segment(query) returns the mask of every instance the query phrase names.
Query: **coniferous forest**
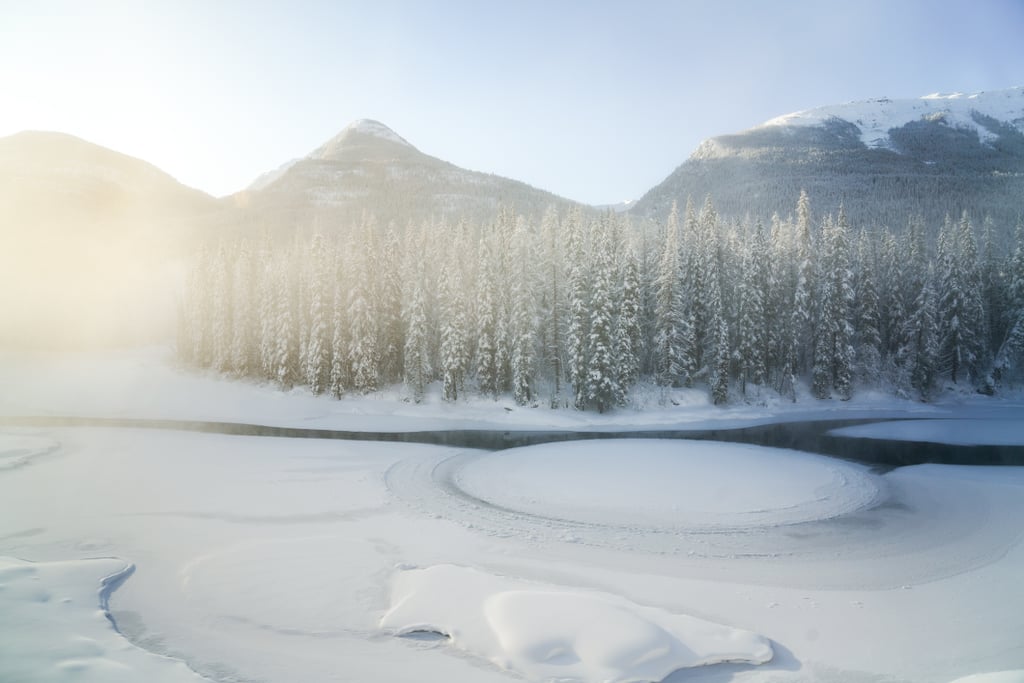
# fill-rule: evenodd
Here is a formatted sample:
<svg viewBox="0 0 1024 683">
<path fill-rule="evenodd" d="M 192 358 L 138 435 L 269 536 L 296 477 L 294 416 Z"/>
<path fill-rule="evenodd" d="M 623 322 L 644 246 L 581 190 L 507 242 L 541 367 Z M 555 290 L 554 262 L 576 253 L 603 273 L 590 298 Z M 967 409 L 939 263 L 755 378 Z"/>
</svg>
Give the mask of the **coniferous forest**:
<svg viewBox="0 0 1024 683">
<path fill-rule="evenodd" d="M 203 252 L 190 274 L 181 308 L 178 347 L 183 362 L 236 376 L 271 380 L 286 388 L 304 384 L 315 394 L 363 394 L 402 382 L 409 398 L 419 403 L 435 381 L 446 401 L 469 395 L 512 396 L 517 403 L 604 411 L 629 404 L 637 387 L 661 387 L 661 400 L 669 400 L 671 387 L 704 387 L 715 404 L 753 400 L 768 393 L 796 400 L 803 386 L 817 399 L 846 399 L 866 387 L 927 400 L 945 385 L 992 393 L 1024 376 L 1024 225 L 998 227 L 964 214 L 932 227 L 912 217 L 899 232 L 851 227 L 842 209 L 817 221 L 803 192 L 791 218 L 738 222 L 720 218 L 710 197 L 700 206 L 674 207 L 663 222 L 636 224 L 615 213 L 593 216 L 577 208 L 531 221 L 503 209 L 488 225 L 434 222 L 398 234 L 367 221 L 332 239 L 318 233 L 283 247 L 268 237 L 220 244 Z"/>
</svg>

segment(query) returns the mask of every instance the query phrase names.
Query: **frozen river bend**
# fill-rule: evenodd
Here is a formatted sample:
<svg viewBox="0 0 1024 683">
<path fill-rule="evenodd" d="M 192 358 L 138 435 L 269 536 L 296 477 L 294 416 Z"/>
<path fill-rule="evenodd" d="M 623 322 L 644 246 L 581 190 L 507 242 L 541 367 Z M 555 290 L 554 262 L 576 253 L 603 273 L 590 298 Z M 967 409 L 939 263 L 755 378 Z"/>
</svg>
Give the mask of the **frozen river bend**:
<svg viewBox="0 0 1024 683">
<path fill-rule="evenodd" d="M 550 679 L 738 683 L 947 683 L 954 680 L 1017 682 L 1024 667 L 1023 572 L 1024 467 L 920 465 L 886 470 L 799 451 L 705 441 L 607 440 L 538 445 L 493 452 L 418 443 L 341 441 L 128 428 L 43 425 L 16 427 L 10 419 L 0 435 L 0 681 L 318 682 L 353 681 L 468 683 Z M 245 422 L 302 429 L 696 430 L 716 430 L 778 421 L 901 418 L 903 422 L 862 424 L 828 438 L 869 458 L 880 444 L 958 442 L 980 447 L 1024 444 L 1024 405 L 965 398 L 963 406 L 883 403 L 710 407 L 681 392 L 678 407 L 610 415 L 525 409 L 492 401 L 411 406 L 397 397 L 334 401 L 177 372 L 154 353 L 109 356 L 0 358 L 0 415 Z"/>
<path fill-rule="evenodd" d="M 26 568 L 1 591 L 0 629 L 32 640 L 37 664 L 53 671 L 35 680 L 112 680 L 105 671 L 115 665 L 139 673 L 166 666 L 162 680 L 269 681 L 461 681 L 539 680 L 799 681 L 938 680 L 1024 667 L 1024 600 L 1018 586 L 1024 555 L 1019 544 L 1024 507 L 1024 475 L 1019 468 L 913 466 L 882 473 L 850 462 L 788 450 L 708 442 L 641 440 L 582 441 L 489 452 L 421 445 L 268 438 L 133 429 L 5 427 L 0 437 L 1 554 L 7 570 L 34 566 L 37 586 L 80 578 L 64 604 L 24 589 Z M 110 620 L 90 618 L 101 607 L 100 579 L 131 562 L 136 571 L 109 598 Z M 110 569 L 51 570 L 49 563 L 115 556 Z M 71 665 L 56 637 L 99 644 Z M 0 679 L 8 679 L 18 657 L 0 657 Z M 420 630 L 445 637 L 400 637 Z"/>
</svg>

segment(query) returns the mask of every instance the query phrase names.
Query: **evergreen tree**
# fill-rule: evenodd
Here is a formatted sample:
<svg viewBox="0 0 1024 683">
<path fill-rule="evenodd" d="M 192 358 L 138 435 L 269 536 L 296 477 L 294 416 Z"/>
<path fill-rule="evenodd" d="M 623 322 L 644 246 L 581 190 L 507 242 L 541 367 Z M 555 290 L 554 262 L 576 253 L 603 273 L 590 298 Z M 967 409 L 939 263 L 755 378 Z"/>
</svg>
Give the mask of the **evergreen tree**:
<svg viewBox="0 0 1024 683">
<path fill-rule="evenodd" d="M 232 309 L 233 293 L 232 276 L 233 264 L 222 243 L 217 249 L 210 264 L 212 304 L 210 309 L 211 351 L 211 364 L 218 372 L 228 372 L 231 368 L 233 329 L 232 331 L 233 313 Z"/>
<path fill-rule="evenodd" d="M 578 208 L 574 208 L 569 214 L 566 256 L 568 318 L 566 340 L 568 380 L 573 391 L 574 406 L 581 410 L 586 407 L 589 359 L 587 355 L 590 317 L 588 290 L 588 256 L 582 233 L 582 217 Z"/>
<path fill-rule="evenodd" d="M 298 370 L 299 351 L 298 332 L 294 314 L 296 310 L 296 298 L 293 291 L 295 284 L 291 272 L 291 259 L 281 259 L 275 272 L 274 341 L 273 376 L 282 388 L 289 389 L 300 379 L 301 375 Z"/>
<path fill-rule="evenodd" d="M 614 406 L 622 398 L 615 354 L 615 313 L 618 303 L 615 289 L 616 271 L 612 240 L 606 224 L 599 227 L 594 250 L 595 259 L 591 275 L 592 288 L 589 309 L 589 333 L 587 339 L 587 369 L 585 389 L 587 401 L 591 403 L 602 413 Z"/>
<path fill-rule="evenodd" d="M 329 393 L 338 400 L 344 393 L 349 383 L 350 375 L 348 331 L 349 327 L 346 313 L 347 303 L 347 294 L 343 281 L 340 255 L 335 252 L 333 261 L 334 289 L 333 303 L 331 313 L 331 365 L 329 383 Z"/>
<path fill-rule="evenodd" d="M 384 247 L 375 261 L 374 271 L 377 275 L 379 286 L 377 290 L 378 333 L 377 337 L 378 343 L 377 355 L 380 365 L 380 374 L 385 382 L 398 382 L 401 378 L 404 366 L 404 327 L 402 317 L 402 294 L 401 263 L 398 237 L 393 230 L 389 230 L 385 238 Z"/>
<path fill-rule="evenodd" d="M 477 358 L 476 373 L 481 393 L 497 398 L 500 388 L 498 345 L 498 307 L 496 299 L 496 291 L 497 287 L 488 237 L 482 236 L 479 243 L 476 312 L 476 354 Z"/>
<path fill-rule="evenodd" d="M 856 308 L 857 367 L 860 378 L 866 383 L 873 386 L 878 384 L 881 372 L 881 315 L 879 305 L 879 298 L 875 281 L 875 262 L 870 236 L 866 231 L 862 231 L 858 240 L 858 253 L 857 284 L 855 288 Z"/>
<path fill-rule="evenodd" d="M 792 399 L 796 401 L 795 388 L 796 379 L 806 371 L 810 357 L 817 359 L 814 347 L 815 334 L 813 312 L 815 304 L 814 295 L 816 284 L 816 267 L 813 256 L 814 252 L 811 234 L 810 201 L 806 191 L 802 190 L 797 207 L 797 222 L 795 228 L 794 259 L 797 264 L 795 286 L 793 294 L 790 331 L 792 336 L 789 342 L 789 361 L 790 387 L 793 392 Z M 813 392 L 818 398 L 826 391 L 817 385 Z"/>
<path fill-rule="evenodd" d="M 728 326 L 720 311 L 714 311 L 711 319 L 713 324 L 716 324 L 718 329 L 717 342 L 714 349 L 715 361 L 711 376 L 711 395 L 714 405 L 721 405 L 728 402 L 729 363 L 730 359 Z"/>
<path fill-rule="evenodd" d="M 940 364 L 953 383 L 975 377 L 980 351 L 980 331 L 983 312 L 980 302 L 974 245 L 967 217 L 965 213 L 960 225 L 956 227 L 948 218 L 940 235 L 938 260 L 941 271 L 939 302 L 940 340 Z"/>
<path fill-rule="evenodd" d="M 378 320 L 382 314 L 378 305 L 380 300 L 375 294 L 377 289 L 372 267 L 376 252 L 374 235 L 372 225 L 366 225 L 363 230 L 363 236 L 353 251 L 350 263 L 350 275 L 346 302 L 348 328 L 346 334 L 345 358 L 351 370 L 351 383 L 354 390 L 360 393 L 366 393 L 377 389 L 380 376 L 380 336 L 384 331 Z"/>
<path fill-rule="evenodd" d="M 233 317 L 230 367 L 235 376 L 249 376 L 257 373 L 259 364 L 259 314 L 254 298 L 258 289 L 258 271 L 247 243 L 242 243 L 239 248 L 235 262 L 232 310 Z"/>
<path fill-rule="evenodd" d="M 423 400 L 430 377 L 429 347 L 425 273 L 422 265 L 417 268 L 409 285 L 409 292 L 407 296 L 407 305 L 403 316 L 408 324 L 404 350 L 404 380 L 414 402 L 419 403 Z"/>
<path fill-rule="evenodd" d="M 328 285 L 328 253 L 323 236 L 319 232 L 313 236 L 308 257 L 308 267 L 310 272 L 307 282 L 307 292 L 309 328 L 305 358 L 305 381 L 314 395 L 318 395 L 329 389 L 330 377 L 331 328 L 329 307 L 327 299 L 333 292 Z"/>
<path fill-rule="evenodd" d="M 742 259 L 742 268 L 738 291 L 739 316 L 738 327 L 738 355 L 741 390 L 745 396 L 747 381 L 760 385 L 765 382 L 767 373 L 766 354 L 769 345 L 766 335 L 769 327 L 766 315 L 765 297 L 768 286 L 766 262 L 767 256 L 767 247 L 762 227 L 758 224 L 752 243 L 744 252 Z"/>
<path fill-rule="evenodd" d="M 623 278 L 621 304 L 616 328 L 615 349 L 615 357 L 617 362 L 618 392 L 616 402 L 620 405 L 625 405 L 629 389 L 639 380 L 643 341 L 642 318 L 642 295 L 639 266 L 635 253 L 631 249 L 626 255 L 623 270 Z"/>
<path fill-rule="evenodd" d="M 927 399 L 931 392 L 936 378 L 938 354 L 938 342 L 936 318 L 936 297 L 933 285 L 935 277 L 933 270 L 930 266 L 921 279 L 921 284 L 912 309 L 914 312 L 908 322 L 907 336 L 909 345 L 908 349 L 911 385 L 922 400 Z"/>
<path fill-rule="evenodd" d="M 654 284 L 655 295 L 654 356 L 655 380 L 661 387 L 671 387 L 689 383 L 689 376 L 684 374 L 690 363 L 685 359 L 687 338 L 693 338 L 687 329 L 683 311 L 680 272 L 679 218 L 677 206 L 674 202 L 666 227 L 658 267 L 658 274 Z"/>
<path fill-rule="evenodd" d="M 541 225 L 541 237 L 543 241 L 542 256 L 539 260 L 541 268 L 538 279 L 541 283 L 539 287 L 540 325 L 539 339 L 541 359 L 544 367 L 548 369 L 552 380 L 552 392 L 549 406 L 553 408 L 560 404 L 564 349 L 562 344 L 564 336 L 563 324 L 564 306 L 564 276 L 558 215 L 552 207 L 545 212 Z"/>
<path fill-rule="evenodd" d="M 464 388 L 464 379 L 468 362 L 467 323 L 465 298 L 460 270 L 457 264 L 450 260 L 443 267 L 439 286 L 441 318 L 440 356 L 442 387 L 442 398 L 447 401 L 457 401 L 459 392 Z"/>
<path fill-rule="evenodd" d="M 812 374 L 812 392 L 816 398 L 829 398 L 832 389 L 836 390 L 842 400 L 851 397 L 854 354 L 852 342 L 853 332 L 850 316 L 850 311 L 854 298 L 851 283 L 850 261 L 847 237 L 848 227 L 844 211 L 841 206 L 837 221 L 827 220 L 822 234 L 825 245 L 822 263 L 819 316 L 814 347 L 815 362 Z"/>
<path fill-rule="evenodd" d="M 1005 332 L 1000 340 L 993 364 L 994 377 L 998 382 L 1010 371 L 1016 369 L 1019 376 L 1024 356 L 1024 220 L 1018 222 L 1015 234 L 1015 244 L 1009 261 L 1005 299 Z"/>
<path fill-rule="evenodd" d="M 524 405 L 532 402 L 534 394 L 533 377 L 535 339 L 535 322 L 536 298 L 532 287 L 534 279 L 530 248 L 530 235 L 524 219 L 519 219 L 511 247 L 510 280 L 509 287 L 510 297 L 509 336 L 511 376 L 513 397 L 517 404 Z"/>
</svg>

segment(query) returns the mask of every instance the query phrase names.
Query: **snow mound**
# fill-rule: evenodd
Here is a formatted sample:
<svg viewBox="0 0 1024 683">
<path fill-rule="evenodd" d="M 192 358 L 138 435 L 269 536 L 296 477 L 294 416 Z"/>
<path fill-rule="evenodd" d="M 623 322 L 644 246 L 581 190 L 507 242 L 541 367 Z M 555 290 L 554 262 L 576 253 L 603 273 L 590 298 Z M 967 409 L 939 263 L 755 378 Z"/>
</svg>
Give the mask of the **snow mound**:
<svg viewBox="0 0 1024 683">
<path fill-rule="evenodd" d="M 1017 419 L 924 419 L 922 420 L 901 420 L 839 428 L 830 432 L 832 436 L 908 441 L 961 445 L 1024 446 L 1024 421 Z"/>
<path fill-rule="evenodd" d="M 691 617 L 640 605 L 611 594 L 533 584 L 454 565 L 441 565 L 403 571 L 395 577 L 391 608 L 381 620 L 381 628 L 397 635 L 431 631 L 448 636 L 453 646 L 535 681 L 630 683 L 661 680 L 678 669 L 728 662 L 760 664 L 770 661 L 774 653 L 769 641 L 760 635 Z"/>
<path fill-rule="evenodd" d="M 33 563 L 9 557 L 0 557 L 0 681 L 31 681 L 35 683 L 137 683 L 194 683 L 205 680 L 176 660 L 151 654 L 133 646 L 114 629 L 106 610 L 106 598 L 133 570 L 133 566 L 118 559 L 98 559 L 61 562 Z"/>
<path fill-rule="evenodd" d="M 767 121 L 760 127 L 781 126 L 819 126 L 831 119 L 836 118 L 854 123 L 860 129 L 862 142 L 869 147 L 890 147 L 889 130 L 919 120 L 940 120 L 951 127 L 976 131 L 981 142 L 990 142 L 998 136 L 975 119 L 974 112 L 1014 126 L 1024 133 L 1024 86 L 967 95 L 960 93 L 943 94 L 935 93 L 916 99 L 879 99 L 827 106 L 787 114 Z"/>
<path fill-rule="evenodd" d="M 9 432 L 0 432 L 0 471 L 16 468 L 27 464 L 35 458 L 48 454 L 59 448 L 60 444 L 52 438 L 16 430 Z"/>
<path fill-rule="evenodd" d="M 1021 670 L 1014 670 L 1002 671 L 971 675 L 959 678 L 950 683 L 1024 683 L 1024 669 Z"/>
<path fill-rule="evenodd" d="M 514 449 L 478 456 L 455 473 L 454 483 L 470 496 L 501 508 L 560 520 L 617 526 L 664 529 L 739 528 L 796 523 L 831 518 L 869 506 L 879 498 L 880 481 L 864 467 L 826 457 L 793 451 L 740 444 L 669 440 L 619 439 L 551 444 Z"/>
</svg>

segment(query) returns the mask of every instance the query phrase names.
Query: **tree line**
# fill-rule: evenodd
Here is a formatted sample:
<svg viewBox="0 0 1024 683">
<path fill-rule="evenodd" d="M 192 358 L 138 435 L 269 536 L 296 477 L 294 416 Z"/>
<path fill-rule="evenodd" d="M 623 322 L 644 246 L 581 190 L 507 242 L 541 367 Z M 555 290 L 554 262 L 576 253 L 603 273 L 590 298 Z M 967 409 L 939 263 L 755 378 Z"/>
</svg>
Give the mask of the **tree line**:
<svg viewBox="0 0 1024 683">
<path fill-rule="evenodd" d="M 487 224 L 430 222 L 401 236 L 365 220 L 338 239 L 316 234 L 282 247 L 268 239 L 242 239 L 203 250 L 189 275 L 180 311 L 178 350 L 183 362 L 236 376 L 271 380 L 286 388 L 304 384 L 315 394 L 364 394 L 401 382 L 411 400 L 421 402 L 434 381 L 447 402 L 472 393 L 496 398 L 509 393 L 518 404 L 605 410 L 628 404 L 638 385 L 656 385 L 665 401 L 677 387 L 705 387 L 714 403 L 723 404 L 772 391 L 795 400 L 802 386 L 818 399 L 848 399 L 860 388 L 878 388 L 927 400 L 944 384 L 957 384 L 988 392 L 1024 376 L 1024 225 L 1018 224 L 1010 250 L 998 244 L 991 220 L 975 226 L 968 214 L 946 219 L 934 240 L 921 219 L 911 218 L 902 232 L 851 229 L 843 209 L 814 221 L 807 193 L 802 193 L 792 216 L 767 223 L 726 221 L 717 214 L 710 196 L 702 205 L 673 206 L 664 222 L 636 224 L 620 215 L 585 216 L 580 209 L 550 210 L 535 222 L 503 209 Z"/>
</svg>

